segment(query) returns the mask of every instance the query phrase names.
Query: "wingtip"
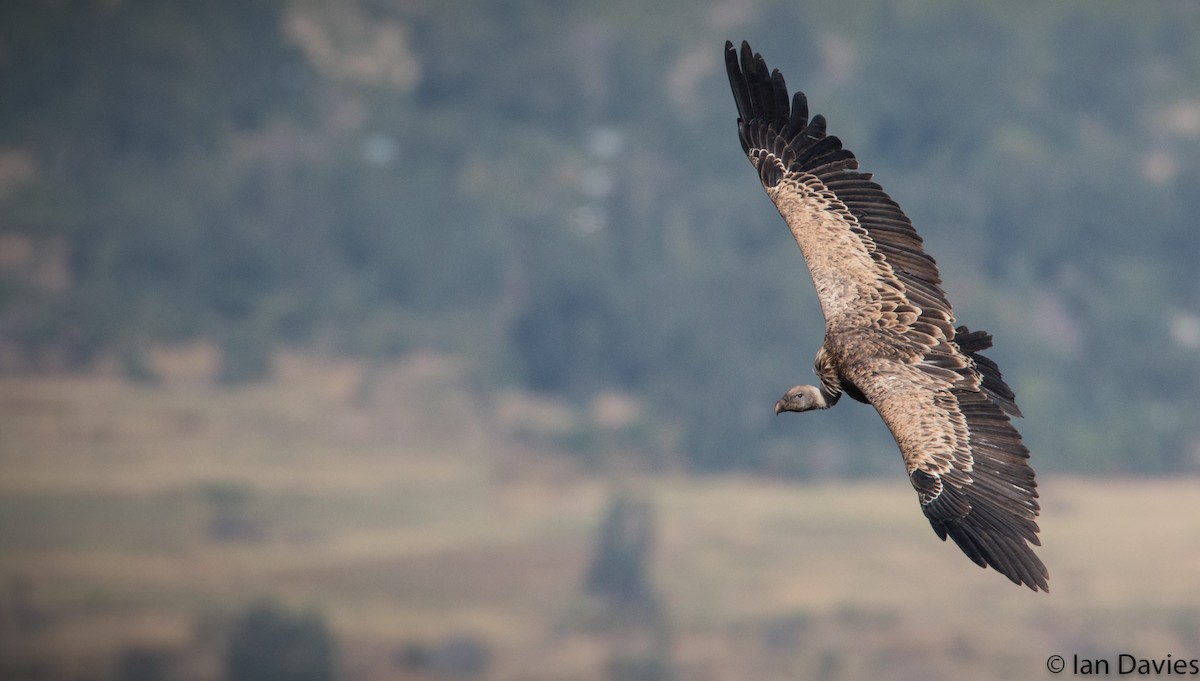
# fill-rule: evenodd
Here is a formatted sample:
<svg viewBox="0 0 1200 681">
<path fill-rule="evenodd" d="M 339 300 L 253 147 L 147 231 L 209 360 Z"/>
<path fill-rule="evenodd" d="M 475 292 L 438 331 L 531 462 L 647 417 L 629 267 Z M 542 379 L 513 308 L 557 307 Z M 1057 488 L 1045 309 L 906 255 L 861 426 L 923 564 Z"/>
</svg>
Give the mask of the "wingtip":
<svg viewBox="0 0 1200 681">
<path fill-rule="evenodd" d="M 942 540 L 951 539 L 968 558 L 981 568 L 990 568 L 1001 574 L 1014 584 L 1023 585 L 1034 591 L 1049 591 L 1047 568 L 1024 537 L 1013 537 L 996 534 L 992 528 L 984 528 L 978 525 L 977 518 L 974 523 L 966 518 L 959 521 L 934 524 L 934 530 Z"/>
<path fill-rule="evenodd" d="M 741 61 L 744 69 L 750 65 L 761 59 L 761 55 L 754 52 L 747 41 L 743 40 L 741 43 L 740 52 Z"/>
</svg>

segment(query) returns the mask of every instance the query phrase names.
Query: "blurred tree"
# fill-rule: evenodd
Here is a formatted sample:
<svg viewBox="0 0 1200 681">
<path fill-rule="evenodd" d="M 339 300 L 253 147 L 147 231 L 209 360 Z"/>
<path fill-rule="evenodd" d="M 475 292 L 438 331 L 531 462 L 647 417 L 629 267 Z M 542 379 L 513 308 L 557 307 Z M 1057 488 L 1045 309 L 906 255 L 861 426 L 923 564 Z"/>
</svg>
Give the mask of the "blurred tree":
<svg viewBox="0 0 1200 681">
<path fill-rule="evenodd" d="M 654 541 L 654 516 L 652 508 L 646 500 L 637 498 L 628 492 L 621 492 L 614 495 L 598 532 L 595 552 L 584 583 L 585 592 L 602 600 L 615 612 L 644 613 L 643 618 L 652 618 L 657 610 L 657 598 L 652 587 L 650 564 Z"/>
<path fill-rule="evenodd" d="M 652 583 L 652 555 L 654 547 L 656 519 L 652 503 L 638 493 L 624 489 L 614 494 L 597 533 L 595 552 L 584 582 L 584 592 L 600 600 L 605 609 L 599 622 L 607 646 L 606 677 L 618 681 L 665 681 L 673 677 L 670 627 Z"/>
<path fill-rule="evenodd" d="M 312 614 L 292 614 L 270 604 L 260 604 L 249 609 L 236 625 L 230 637 L 225 658 L 225 669 L 228 681 L 331 681 L 336 678 L 334 642 L 320 617 Z"/>
<path fill-rule="evenodd" d="M 429 643 L 411 641 L 405 644 L 397 656 L 396 661 L 399 666 L 410 672 L 438 677 L 457 678 L 475 678 L 487 673 L 491 660 L 491 651 L 485 640 L 470 634 L 452 634 L 438 641 Z"/>
<path fill-rule="evenodd" d="M 169 651 L 141 646 L 131 646 L 124 649 L 118 658 L 117 681 L 166 681 L 171 678 L 171 655 Z"/>
</svg>

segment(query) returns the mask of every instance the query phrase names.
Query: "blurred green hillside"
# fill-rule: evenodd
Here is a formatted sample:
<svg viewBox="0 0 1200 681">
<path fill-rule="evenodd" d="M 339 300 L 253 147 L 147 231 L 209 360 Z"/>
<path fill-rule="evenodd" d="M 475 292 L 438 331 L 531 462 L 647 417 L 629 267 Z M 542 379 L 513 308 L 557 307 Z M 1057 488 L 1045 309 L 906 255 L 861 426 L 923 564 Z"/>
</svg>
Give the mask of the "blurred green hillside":
<svg viewBox="0 0 1200 681">
<path fill-rule="evenodd" d="M 115 360 L 126 378 L 154 383 L 154 348 L 204 339 L 221 348 L 216 379 L 233 385 L 265 379 L 282 348 L 387 362 L 430 349 L 466 360 L 480 410 L 509 387 L 535 391 L 572 405 L 552 445 L 601 466 L 614 451 L 651 465 L 698 470 L 753 470 L 793 476 L 864 475 L 897 470 L 886 431 L 863 408 L 841 407 L 821 416 L 775 420 L 769 408 L 785 388 L 807 379 L 823 328 L 801 256 L 740 153 L 721 56 L 724 39 L 748 39 L 812 104 L 909 214 L 939 262 L 960 322 L 995 333 L 997 358 L 1028 415 L 1023 426 L 1039 471 L 1166 473 L 1200 468 L 1200 422 L 1188 416 L 1200 402 L 1200 232 L 1200 5 L 1190 2 L 872 2 L 745 0 L 588 3 L 522 1 L 110 0 L 24 1 L 0 3 L 0 369 L 9 373 L 85 371 Z"/>
</svg>

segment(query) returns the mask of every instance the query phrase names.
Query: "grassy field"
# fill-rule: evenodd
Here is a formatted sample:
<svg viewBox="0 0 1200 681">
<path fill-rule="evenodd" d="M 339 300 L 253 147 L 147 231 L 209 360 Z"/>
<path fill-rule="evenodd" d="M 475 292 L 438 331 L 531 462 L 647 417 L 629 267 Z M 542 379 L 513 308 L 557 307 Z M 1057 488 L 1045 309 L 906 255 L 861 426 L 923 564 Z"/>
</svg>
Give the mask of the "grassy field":
<svg viewBox="0 0 1200 681">
<path fill-rule="evenodd" d="M 279 357 L 277 379 L 267 385 L 220 391 L 210 385 L 211 351 L 201 346 L 159 355 L 160 385 L 132 385 L 107 377 L 0 378 L 0 679 L 113 679 L 123 650 L 163 650 L 173 680 L 218 678 L 229 624 L 251 603 L 265 598 L 324 616 L 339 644 L 341 679 L 432 679 L 397 663 L 404 646 L 466 636 L 492 652 L 479 678 L 527 681 L 614 679 L 612 663 L 643 631 L 615 632 L 580 588 L 603 513 L 615 488 L 636 489 L 658 512 L 652 576 L 662 605 L 654 652 L 681 680 L 1049 678 L 1047 656 L 1111 658 L 1123 652 L 1146 658 L 1200 658 L 1200 487 L 1195 480 L 1104 480 L 1043 477 L 1043 557 L 1051 572 L 1051 594 L 1034 594 L 974 565 L 932 534 L 902 476 L 880 481 L 807 484 L 758 478 L 588 473 L 529 434 L 566 429 L 575 417 L 564 407 L 516 394 L 478 396 L 452 360 L 424 355 L 391 367 L 300 356 Z"/>
</svg>

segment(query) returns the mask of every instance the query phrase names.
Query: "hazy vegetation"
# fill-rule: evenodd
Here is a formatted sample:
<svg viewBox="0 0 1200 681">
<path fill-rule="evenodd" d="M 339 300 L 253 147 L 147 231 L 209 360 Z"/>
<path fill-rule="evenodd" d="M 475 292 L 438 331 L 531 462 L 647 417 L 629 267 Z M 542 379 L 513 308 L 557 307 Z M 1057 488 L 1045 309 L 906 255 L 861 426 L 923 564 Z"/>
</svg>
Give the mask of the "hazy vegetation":
<svg viewBox="0 0 1200 681">
<path fill-rule="evenodd" d="M 1192 658 L 1200 653 L 1195 473 L 1200 463 L 1200 250 L 1200 6 L 1184 0 L 1151 3 L 735 0 L 590 3 L 517 0 L 13 0 L 0 3 L 0 679 L 107 681 L 297 678 L 541 681 L 1036 678 L 1050 654 Z M 1036 596 L 972 565 L 931 533 L 902 477 L 893 442 L 870 408 L 847 403 L 828 413 L 775 419 L 770 407 L 785 388 L 807 379 L 823 326 L 800 254 L 739 151 L 721 51 L 725 39 L 749 39 L 810 101 L 912 217 L 938 260 L 961 323 L 995 333 L 995 357 L 1018 393 L 1044 499 L 1043 536 L 1053 592 Z"/>
<path fill-rule="evenodd" d="M 1196 469 L 1200 432 L 1187 414 L 1200 399 L 1200 283 L 1195 273 L 1200 172 L 1200 15 L 1192 3 L 1004 2 L 969 7 L 949 2 L 856 3 L 755 0 L 691 3 L 383 2 L 121 0 L 117 2 L 10 2 L 0 12 L 0 364 L 7 370 L 83 368 L 115 356 L 128 377 L 153 382 L 145 357 L 152 344 L 209 338 L 223 350 L 218 378 L 228 384 L 263 379 L 281 346 L 382 359 L 429 347 L 470 358 L 482 392 L 522 385 L 580 406 L 571 448 L 584 456 L 597 447 L 585 406 L 612 391 L 634 400 L 638 415 L 613 446 L 701 470 L 752 469 L 802 476 L 892 471 L 874 452 L 885 436 L 856 428 L 865 418 L 850 407 L 803 421 L 772 422 L 769 408 L 779 392 L 806 376 L 822 329 L 800 257 L 739 153 L 720 54 L 724 38 L 749 38 L 809 99 L 913 217 L 941 265 L 961 322 L 995 332 L 998 358 L 1030 414 L 1024 428 L 1044 470 L 1165 472 Z M 798 457 L 798 432 L 812 450 Z"/>
<path fill-rule="evenodd" d="M 322 618 L 313 614 L 300 615 L 287 612 L 269 603 L 263 603 L 252 608 L 239 619 L 230 635 L 225 655 L 225 677 L 230 681 L 332 681 L 336 679 L 334 647 Z"/>
</svg>

